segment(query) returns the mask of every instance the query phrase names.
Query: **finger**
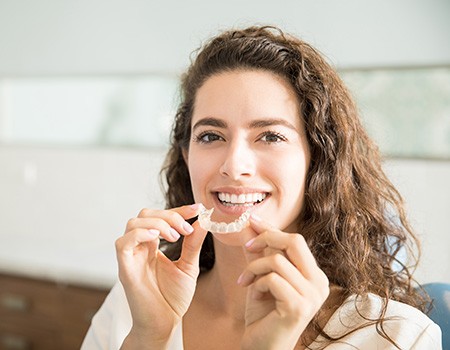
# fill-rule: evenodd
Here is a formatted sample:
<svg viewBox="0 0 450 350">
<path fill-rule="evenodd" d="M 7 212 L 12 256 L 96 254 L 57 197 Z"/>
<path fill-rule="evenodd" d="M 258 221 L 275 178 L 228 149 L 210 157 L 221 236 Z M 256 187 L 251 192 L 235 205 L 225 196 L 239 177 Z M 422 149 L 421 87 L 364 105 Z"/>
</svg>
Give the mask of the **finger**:
<svg viewBox="0 0 450 350">
<path fill-rule="evenodd" d="M 182 270 L 186 272 L 189 268 L 193 267 L 197 269 L 199 265 L 199 258 L 201 249 L 205 238 L 208 232 L 199 226 L 198 220 L 193 225 L 194 231 L 191 235 L 184 237 L 182 247 L 180 258 L 177 263 Z"/>
<path fill-rule="evenodd" d="M 303 298 L 289 283 L 276 273 L 271 273 L 258 279 L 253 285 L 251 297 L 257 299 L 261 299 L 269 292 L 275 300 L 277 313 L 284 317 L 289 315 L 297 317 L 303 312 L 299 307 L 299 300 Z"/>
<path fill-rule="evenodd" d="M 128 221 L 126 234 L 134 230 L 141 229 L 149 229 L 159 230 L 161 237 L 168 241 L 173 242 L 177 241 L 180 237 L 179 232 L 175 229 L 165 220 L 161 218 L 157 217 L 150 218 L 135 218 Z"/>
<path fill-rule="evenodd" d="M 175 239 L 175 240 L 179 238 L 179 234 L 188 235 L 193 232 L 192 226 L 185 220 L 197 216 L 203 206 L 199 203 L 175 208 L 168 210 L 160 210 L 144 209 L 139 213 L 138 217 L 130 220 L 127 225 L 127 230 L 139 227 L 145 227 L 149 228 L 152 222 L 151 219 L 159 218 L 167 222 L 168 224 L 174 230 L 170 233 Z M 161 232 L 168 231 L 165 230 Z"/>
<path fill-rule="evenodd" d="M 288 282 L 278 275 L 274 273 L 265 276 L 260 279 L 254 284 L 252 297 L 259 300 L 269 293 L 275 300 L 275 309 L 277 317 L 283 319 L 284 321 L 296 323 L 302 323 L 306 326 L 324 303 L 325 299 L 314 297 L 305 297 L 296 292 L 296 291 Z"/>
<path fill-rule="evenodd" d="M 249 297 L 259 300 L 264 299 L 268 293 L 275 299 L 275 309 L 267 316 L 274 318 L 275 324 L 279 321 L 288 322 L 288 325 L 297 327 L 303 330 L 321 307 L 326 299 L 316 295 L 306 297 L 300 294 L 285 280 L 280 276 L 274 273 L 271 273 L 257 280 L 252 287 L 252 292 Z"/>
<path fill-rule="evenodd" d="M 251 214 L 249 222 L 252 229 L 256 232 L 256 236 L 263 233 L 264 232 L 270 230 L 278 230 L 278 228 L 277 228 L 266 221 L 262 220 L 260 217 L 255 214 Z"/>
<path fill-rule="evenodd" d="M 273 226 L 267 223 L 262 221 L 257 215 L 251 214 L 249 221 L 250 225 L 248 228 L 244 229 L 241 235 L 241 241 L 244 248 L 244 254 L 248 263 L 264 256 L 264 252 L 260 251 L 254 251 L 247 249 L 245 249 L 245 245 L 249 242 L 253 241 L 257 236 L 263 232 L 268 229 L 273 229 Z"/>
<path fill-rule="evenodd" d="M 174 211 L 180 215 L 185 219 L 189 219 L 199 215 L 199 214 L 205 207 L 200 203 L 193 203 L 195 204 L 187 205 L 170 209 L 170 211 Z"/>
<path fill-rule="evenodd" d="M 135 229 L 129 232 L 116 240 L 116 250 L 125 253 L 125 254 L 132 253 L 134 249 L 138 246 L 143 243 L 154 241 L 158 239 L 160 232 L 159 230 L 153 229 L 148 230 L 143 228 Z"/>
<path fill-rule="evenodd" d="M 187 219 L 192 218 L 198 215 L 204 206 L 200 203 L 193 203 L 195 204 L 188 205 L 172 208 L 168 210 L 162 210 L 150 209 L 146 208 L 142 209 L 138 215 L 138 217 L 143 217 L 141 218 L 165 215 L 170 215 L 171 212 L 177 213 L 183 217 L 183 219 Z"/>
<path fill-rule="evenodd" d="M 159 243 L 159 231 L 157 230 L 136 229 L 123 236 L 116 240 L 115 245 L 116 249 L 116 253 L 119 264 L 119 275 L 124 268 L 125 270 L 134 263 L 135 255 L 136 250 L 145 244 L 145 248 L 148 249 L 148 256 L 150 257 L 155 256 L 158 249 Z M 145 257 L 146 261 L 149 257 Z"/>
<path fill-rule="evenodd" d="M 250 218 L 250 226 L 251 230 L 248 230 L 253 232 L 253 236 L 246 240 L 245 245 L 250 241 L 254 239 L 259 235 L 264 233 L 268 231 L 280 231 L 280 230 L 266 221 L 263 221 L 258 215 L 252 214 Z M 284 254 L 280 249 L 274 249 L 270 247 L 266 247 L 264 251 L 265 255 L 269 255 L 277 253 Z M 257 256 L 261 251 L 246 250 L 250 253 L 256 254 L 253 256 Z M 259 256 L 262 256 L 261 253 Z"/>
<path fill-rule="evenodd" d="M 249 264 L 238 280 L 238 284 L 239 284 L 245 287 L 251 284 L 259 277 L 272 273 L 276 273 L 291 284 L 298 293 L 301 293 L 308 289 L 309 283 L 295 266 L 283 256 L 279 254 L 274 254 L 254 261 Z"/>
<path fill-rule="evenodd" d="M 285 252 L 286 256 L 307 279 L 313 279 L 318 272 L 318 267 L 315 259 L 301 234 L 291 234 L 279 231 L 265 231 L 253 240 L 248 242 L 246 245 L 247 250 L 256 253 L 269 247 L 270 248 L 280 250 Z"/>
</svg>

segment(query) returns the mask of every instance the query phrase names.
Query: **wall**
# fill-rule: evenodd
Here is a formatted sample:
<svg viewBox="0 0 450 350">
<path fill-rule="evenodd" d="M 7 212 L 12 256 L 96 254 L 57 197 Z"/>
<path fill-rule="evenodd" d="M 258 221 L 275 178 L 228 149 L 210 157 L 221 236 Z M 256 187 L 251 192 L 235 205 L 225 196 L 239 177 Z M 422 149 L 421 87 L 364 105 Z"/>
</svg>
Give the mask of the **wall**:
<svg viewBox="0 0 450 350">
<path fill-rule="evenodd" d="M 197 48 L 201 40 L 225 27 L 253 23 L 274 23 L 307 39 L 319 48 L 340 67 L 399 66 L 448 64 L 450 60 L 449 24 L 450 3 L 446 0 L 338 0 L 286 0 L 281 3 L 264 0 L 195 1 L 107 0 L 48 0 L 32 1 L 0 0 L 0 75 L 59 74 L 170 72 L 182 70 L 187 63 L 190 52 Z"/>
<path fill-rule="evenodd" d="M 257 22 L 278 24 L 312 42 L 338 67 L 420 66 L 450 64 L 450 22 L 447 17 L 450 12 L 450 2 L 443 0 L 390 0 L 368 1 L 351 0 L 329 1 L 323 0 L 309 1 L 289 0 L 280 5 L 270 1 L 241 1 L 235 0 L 216 2 L 201 0 L 186 2 L 170 0 L 165 2 L 147 1 L 88 0 L 72 1 L 50 0 L 32 1 L 0 0 L 0 78 L 43 75 L 178 73 L 187 65 L 189 53 L 206 37 L 220 28 Z M 3 253 L 9 258 L 38 255 L 34 249 L 42 243 L 49 245 L 48 256 L 70 259 L 75 262 L 68 267 L 99 278 L 104 272 L 111 279 L 115 274 L 114 239 L 122 233 L 126 220 L 144 206 L 162 206 L 155 177 L 163 156 L 160 150 L 130 149 L 44 148 L 0 145 L 0 236 Z M 450 162 L 431 162 L 416 160 L 389 160 L 386 169 L 406 199 L 412 220 L 424 240 L 424 261 L 418 272 L 420 281 L 450 281 L 447 223 L 450 193 L 447 181 L 450 176 Z"/>
<path fill-rule="evenodd" d="M 114 242 L 124 231 L 127 220 L 135 216 L 144 207 L 163 208 L 163 201 L 157 180 L 164 154 L 159 150 L 68 148 L 0 147 L 0 270 L 51 278 L 60 281 L 108 286 L 113 284 L 117 275 Z"/>
<path fill-rule="evenodd" d="M 417 271 L 417 279 L 424 282 L 440 281 L 445 282 L 450 282 L 450 257 L 448 250 L 450 241 L 448 233 L 448 219 L 450 212 L 450 187 L 447 182 L 450 177 L 450 161 L 409 160 L 394 159 L 385 162 L 385 170 L 392 181 L 404 198 L 406 205 L 408 217 L 422 244 L 422 259 Z"/>
</svg>

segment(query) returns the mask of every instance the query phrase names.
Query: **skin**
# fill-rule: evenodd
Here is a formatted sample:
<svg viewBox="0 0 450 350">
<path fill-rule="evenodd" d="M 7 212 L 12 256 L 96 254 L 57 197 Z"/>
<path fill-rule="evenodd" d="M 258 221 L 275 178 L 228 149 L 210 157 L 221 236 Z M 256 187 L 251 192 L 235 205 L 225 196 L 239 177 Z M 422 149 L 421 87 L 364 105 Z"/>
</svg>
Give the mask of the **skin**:
<svg viewBox="0 0 450 350">
<path fill-rule="evenodd" d="M 209 78 L 197 92 L 192 123 L 192 139 L 185 155 L 190 174 L 195 201 L 215 210 L 214 221 L 231 222 L 247 208 L 236 205 L 225 205 L 218 200 L 217 193 L 265 192 L 266 197 L 261 203 L 251 207 L 252 213 L 249 227 L 239 233 L 226 235 L 214 234 L 216 262 L 212 270 L 198 278 L 198 255 L 206 233 L 196 222 L 191 229 L 184 220 L 198 215 L 199 205 L 187 206 L 166 211 L 144 210 L 128 223 L 125 235 L 117 240 L 116 245 L 120 278 L 125 290 L 133 318 L 133 328 L 123 344 L 123 349 L 148 347 L 158 349 L 165 349 L 175 327 L 183 320 L 183 337 L 185 349 L 210 349 L 213 343 L 215 349 L 289 349 L 300 348 L 299 339 L 310 321 L 324 303 L 330 292 L 327 278 L 317 265 L 301 234 L 292 234 L 303 203 L 305 179 L 310 157 L 296 96 L 289 83 L 274 74 L 263 71 L 235 71 L 215 75 Z M 185 236 L 181 258 L 176 262 L 170 262 L 158 249 L 159 235 L 173 242 L 179 237 L 174 231 Z"/>
</svg>

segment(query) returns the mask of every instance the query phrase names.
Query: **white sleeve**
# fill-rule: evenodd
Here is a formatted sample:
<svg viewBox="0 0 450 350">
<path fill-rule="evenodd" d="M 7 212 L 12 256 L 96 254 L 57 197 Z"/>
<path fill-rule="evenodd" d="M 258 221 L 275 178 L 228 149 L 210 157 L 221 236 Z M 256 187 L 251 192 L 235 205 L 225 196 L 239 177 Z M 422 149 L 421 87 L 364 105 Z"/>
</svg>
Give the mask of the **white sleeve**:
<svg viewBox="0 0 450 350">
<path fill-rule="evenodd" d="M 383 349 L 434 350 L 442 350 L 442 339 L 440 327 L 417 309 L 409 305 L 389 299 L 382 328 L 386 335 L 396 343 L 398 348 L 381 335 L 378 328 L 375 324 L 366 326 L 368 320 L 377 318 L 383 306 L 383 299 L 373 294 L 358 299 L 354 296 L 349 297 L 330 319 L 323 331 L 333 337 L 340 337 L 350 331 L 356 329 L 358 331 L 350 332 L 338 341 L 331 343 L 326 349 L 340 350 L 355 349 L 374 350 Z M 310 348 L 316 349 L 323 344 L 324 338 L 319 335 L 318 342 L 314 342 Z M 355 307 L 355 299 L 358 304 L 358 311 Z"/>
<path fill-rule="evenodd" d="M 81 350 L 118 350 L 131 329 L 132 323 L 132 319 L 131 314 L 125 294 L 124 289 L 118 281 L 111 290 L 103 304 L 93 318 L 90 327 L 82 344 Z"/>
<path fill-rule="evenodd" d="M 418 350 L 422 349 L 433 350 L 442 350 L 442 336 L 440 327 L 434 323 L 430 323 L 424 330 L 416 339 L 414 343 L 411 347 L 411 350 Z"/>
</svg>

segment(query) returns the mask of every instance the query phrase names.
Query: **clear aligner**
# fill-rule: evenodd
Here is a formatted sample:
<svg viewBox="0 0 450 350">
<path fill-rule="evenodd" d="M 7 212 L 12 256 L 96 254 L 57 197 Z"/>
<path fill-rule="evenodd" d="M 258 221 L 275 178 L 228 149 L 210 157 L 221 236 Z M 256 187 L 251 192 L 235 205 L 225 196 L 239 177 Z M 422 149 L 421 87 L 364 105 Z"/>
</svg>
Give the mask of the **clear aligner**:
<svg viewBox="0 0 450 350">
<path fill-rule="evenodd" d="M 227 224 L 228 223 L 222 222 L 218 223 L 218 222 L 211 221 L 211 216 L 215 208 L 208 209 L 204 208 L 200 213 L 198 217 L 199 223 L 202 228 L 210 232 L 223 234 L 240 232 L 244 228 L 249 225 L 250 212 L 248 211 L 244 212 L 239 218 L 232 222 Z"/>
</svg>

